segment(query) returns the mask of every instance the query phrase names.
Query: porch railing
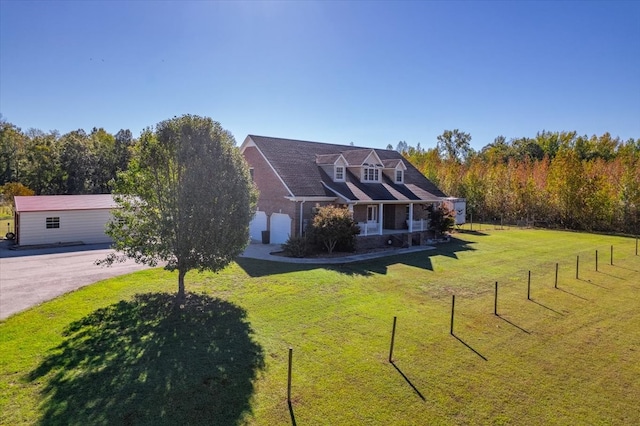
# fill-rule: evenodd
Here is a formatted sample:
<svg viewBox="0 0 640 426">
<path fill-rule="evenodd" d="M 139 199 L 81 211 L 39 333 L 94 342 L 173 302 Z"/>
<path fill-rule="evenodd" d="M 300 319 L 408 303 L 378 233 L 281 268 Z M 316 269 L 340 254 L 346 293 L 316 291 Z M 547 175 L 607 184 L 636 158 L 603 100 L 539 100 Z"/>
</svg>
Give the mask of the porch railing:
<svg viewBox="0 0 640 426">
<path fill-rule="evenodd" d="M 409 219 L 406 221 L 407 225 L 407 228 L 410 229 L 415 232 L 428 230 L 430 220 L 428 219 L 422 219 L 418 220 L 413 220 L 410 227 Z"/>
<path fill-rule="evenodd" d="M 376 235 L 378 234 L 378 223 L 374 222 L 358 222 L 358 226 L 360 227 L 360 235 L 367 236 L 371 234 Z"/>
</svg>

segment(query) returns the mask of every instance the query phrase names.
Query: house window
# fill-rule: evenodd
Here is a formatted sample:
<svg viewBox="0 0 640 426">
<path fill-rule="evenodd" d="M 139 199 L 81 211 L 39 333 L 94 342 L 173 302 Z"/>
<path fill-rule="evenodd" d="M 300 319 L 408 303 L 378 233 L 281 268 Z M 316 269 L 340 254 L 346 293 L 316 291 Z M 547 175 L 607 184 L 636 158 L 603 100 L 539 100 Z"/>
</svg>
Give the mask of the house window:
<svg viewBox="0 0 640 426">
<path fill-rule="evenodd" d="M 336 166 L 335 169 L 335 179 L 336 181 L 340 181 L 344 180 L 344 167 L 340 166 Z"/>
<path fill-rule="evenodd" d="M 403 181 L 403 171 L 401 170 L 396 170 L 396 175 L 395 179 L 396 183 L 402 183 Z"/>
<path fill-rule="evenodd" d="M 379 170 L 373 167 L 369 167 L 364 169 L 364 179 L 362 179 L 366 182 L 377 182 L 379 179 Z"/>
<path fill-rule="evenodd" d="M 254 180 L 254 168 L 250 168 L 249 170 L 252 183 Z"/>
<path fill-rule="evenodd" d="M 46 220 L 46 229 L 55 229 L 60 228 L 60 217 L 47 217 Z"/>
</svg>

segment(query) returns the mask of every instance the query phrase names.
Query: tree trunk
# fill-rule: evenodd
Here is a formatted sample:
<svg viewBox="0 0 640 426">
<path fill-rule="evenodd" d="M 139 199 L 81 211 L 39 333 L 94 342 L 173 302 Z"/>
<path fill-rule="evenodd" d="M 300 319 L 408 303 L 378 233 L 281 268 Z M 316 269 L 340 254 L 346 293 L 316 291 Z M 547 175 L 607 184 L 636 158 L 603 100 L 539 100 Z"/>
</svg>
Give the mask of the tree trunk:
<svg viewBox="0 0 640 426">
<path fill-rule="evenodd" d="M 178 285 L 178 289 L 177 298 L 180 302 L 185 300 L 185 290 L 184 279 L 187 272 L 187 270 L 183 269 L 179 269 Z"/>
</svg>

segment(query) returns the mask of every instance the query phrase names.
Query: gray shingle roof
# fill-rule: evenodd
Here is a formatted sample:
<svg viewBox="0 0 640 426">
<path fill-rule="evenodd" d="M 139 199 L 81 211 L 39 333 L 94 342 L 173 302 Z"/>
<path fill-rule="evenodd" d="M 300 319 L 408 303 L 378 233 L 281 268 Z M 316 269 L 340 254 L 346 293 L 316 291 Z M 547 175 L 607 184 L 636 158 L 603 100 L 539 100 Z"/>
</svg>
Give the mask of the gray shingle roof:
<svg viewBox="0 0 640 426">
<path fill-rule="evenodd" d="M 435 200 L 447 196 L 396 151 L 305 141 L 250 135 L 249 136 L 283 180 L 295 197 L 327 196 L 332 194 L 327 187 L 354 201 L 376 200 L 383 201 Z M 390 160 L 398 160 L 403 162 L 407 169 L 404 175 L 404 185 L 394 183 L 385 177 L 382 183 L 361 183 L 358 178 L 348 171 L 346 175 L 346 182 L 335 182 L 317 165 L 316 158 L 322 158 L 323 164 L 333 155 L 342 154 L 350 164 L 361 164 L 373 149 L 384 164 L 391 164 Z"/>
<path fill-rule="evenodd" d="M 350 149 L 341 153 L 347 161 L 350 166 L 361 166 L 369 155 L 373 149 L 370 148 L 354 149 L 351 146 Z"/>
<path fill-rule="evenodd" d="M 340 154 L 324 154 L 322 155 L 317 155 L 316 158 L 316 163 L 320 165 L 332 165 L 337 161 L 340 156 Z"/>
</svg>

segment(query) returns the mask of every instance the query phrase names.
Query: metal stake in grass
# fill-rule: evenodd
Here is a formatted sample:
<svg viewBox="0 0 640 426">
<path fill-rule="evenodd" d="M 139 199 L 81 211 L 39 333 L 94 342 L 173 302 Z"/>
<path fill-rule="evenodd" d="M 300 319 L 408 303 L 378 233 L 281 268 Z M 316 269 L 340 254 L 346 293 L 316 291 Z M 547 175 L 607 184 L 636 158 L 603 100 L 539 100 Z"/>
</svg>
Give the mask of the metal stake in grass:
<svg viewBox="0 0 640 426">
<path fill-rule="evenodd" d="M 494 308 L 494 315 L 498 316 L 497 310 L 498 294 L 498 283 L 496 280 L 495 285 L 495 289 Z"/>
<path fill-rule="evenodd" d="M 598 250 L 596 250 L 595 253 L 595 270 L 598 271 Z"/>
<path fill-rule="evenodd" d="M 576 265 L 576 279 L 579 279 L 579 255 L 577 256 Z"/>
<path fill-rule="evenodd" d="M 452 295 L 452 302 L 451 319 L 450 334 L 453 335 L 454 335 L 453 331 L 454 323 L 454 318 L 455 300 L 455 295 Z"/>
<path fill-rule="evenodd" d="M 557 287 L 558 281 L 558 270 L 559 266 L 557 262 L 556 264 L 555 275 L 555 283 L 554 287 L 557 288 L 559 287 Z"/>
<path fill-rule="evenodd" d="M 528 271 L 528 288 L 527 299 L 530 300 L 530 294 L 531 276 L 531 271 Z"/>
<path fill-rule="evenodd" d="M 611 252 L 610 259 L 610 264 L 613 265 L 613 245 L 611 245 L 611 250 L 610 248 Z"/>
<path fill-rule="evenodd" d="M 395 336 L 396 329 L 396 325 L 397 317 L 395 316 L 394 315 L 392 333 L 391 340 L 389 356 L 389 362 L 392 363 L 393 361 L 392 357 L 393 353 Z"/>
<path fill-rule="evenodd" d="M 289 348 L 288 369 L 288 377 L 287 396 L 287 400 L 290 405 L 291 403 L 291 391 L 292 371 L 292 351 L 293 351 L 292 347 Z"/>
<path fill-rule="evenodd" d="M 638 236 L 636 236 L 636 240 L 635 255 L 638 256 Z"/>
</svg>

